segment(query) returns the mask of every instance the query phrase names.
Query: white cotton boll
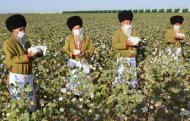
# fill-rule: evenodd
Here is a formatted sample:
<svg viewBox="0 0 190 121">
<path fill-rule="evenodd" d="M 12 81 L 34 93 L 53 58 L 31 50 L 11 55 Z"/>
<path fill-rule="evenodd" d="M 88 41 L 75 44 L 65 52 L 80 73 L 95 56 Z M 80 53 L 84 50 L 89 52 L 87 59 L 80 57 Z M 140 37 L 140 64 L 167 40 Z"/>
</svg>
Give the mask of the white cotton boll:
<svg viewBox="0 0 190 121">
<path fill-rule="evenodd" d="M 44 56 L 46 55 L 47 47 L 45 46 L 32 46 L 34 47 L 30 47 L 28 50 L 28 53 L 31 52 L 34 54 L 36 54 L 38 52 L 42 51 Z"/>
<path fill-rule="evenodd" d="M 156 52 L 154 50 L 153 55 L 156 55 Z"/>
<path fill-rule="evenodd" d="M 99 67 L 99 70 L 103 70 L 103 68 L 101 67 Z"/>
<path fill-rule="evenodd" d="M 178 57 L 176 55 L 173 59 L 177 61 L 178 61 Z"/>
<path fill-rule="evenodd" d="M 160 51 L 159 54 L 159 56 L 162 56 L 164 54 L 163 51 Z"/>
<path fill-rule="evenodd" d="M 6 115 L 7 117 L 10 116 L 10 113 L 7 113 Z"/>
<path fill-rule="evenodd" d="M 129 41 L 133 43 L 133 45 L 137 45 L 141 40 L 139 37 L 129 37 Z"/>
<path fill-rule="evenodd" d="M 89 66 L 92 70 L 93 66 L 92 65 Z"/>
<path fill-rule="evenodd" d="M 84 99 L 83 98 L 79 98 L 80 103 L 81 102 L 84 102 Z"/>
<path fill-rule="evenodd" d="M 92 113 L 92 109 L 91 109 L 87 112 Z"/>
<path fill-rule="evenodd" d="M 73 101 L 73 103 L 77 101 L 76 97 L 75 99 L 74 97 L 71 101 L 72 103 Z"/>
<path fill-rule="evenodd" d="M 82 52 L 80 50 L 76 49 L 74 49 L 73 52 L 74 55 L 78 55 Z"/>
<path fill-rule="evenodd" d="M 59 99 L 59 101 L 63 101 L 63 97 L 59 97 L 58 101 Z"/>
<path fill-rule="evenodd" d="M 88 105 L 91 107 L 94 107 L 94 103 L 92 103 Z"/>
<path fill-rule="evenodd" d="M 96 67 L 93 67 L 92 70 L 96 70 Z"/>
<path fill-rule="evenodd" d="M 150 109 L 153 109 L 153 105 L 150 105 Z"/>
<path fill-rule="evenodd" d="M 93 100 L 94 96 L 94 95 L 91 91 L 90 96 Z"/>
<path fill-rule="evenodd" d="M 140 109 L 144 112 L 142 113 L 146 113 L 148 111 L 148 107 L 146 106 Z"/>
<path fill-rule="evenodd" d="M 71 95 L 71 92 L 69 91 L 66 93 L 69 95 Z"/>
<path fill-rule="evenodd" d="M 76 100 L 78 99 L 74 98 L 70 101 L 72 102 L 76 102 Z"/>
<path fill-rule="evenodd" d="M 44 57 L 45 56 L 47 51 L 47 47 L 45 46 L 41 46 L 40 48 L 42 49 L 43 53 Z"/>
<path fill-rule="evenodd" d="M 94 120 L 99 120 L 100 119 L 100 115 L 99 114 L 95 114 L 95 116 Z"/>
<path fill-rule="evenodd" d="M 57 102 L 56 99 L 53 99 L 53 102 L 56 103 Z"/>
<path fill-rule="evenodd" d="M 102 45 L 102 48 L 105 49 L 106 47 L 106 45 Z"/>
<path fill-rule="evenodd" d="M 64 108 L 60 108 L 60 112 L 64 112 Z"/>
<path fill-rule="evenodd" d="M 81 109 L 82 107 L 83 109 L 83 105 L 81 104 L 77 106 L 77 107 Z"/>
<path fill-rule="evenodd" d="M 64 93 L 66 93 L 66 88 L 61 88 L 61 92 Z"/>
<path fill-rule="evenodd" d="M 171 48 L 167 48 L 167 51 L 170 56 L 172 52 L 171 49 Z"/>
<path fill-rule="evenodd" d="M 2 55 L 1 58 L 4 59 L 5 57 L 5 55 Z"/>
<path fill-rule="evenodd" d="M 32 54 L 36 54 L 39 50 L 37 48 L 33 47 L 32 47 L 28 49 L 28 53 L 32 52 Z"/>
<path fill-rule="evenodd" d="M 172 54 L 171 56 L 172 58 L 175 57 L 175 54 Z"/>
<path fill-rule="evenodd" d="M 73 70 L 71 70 L 71 75 L 73 75 L 78 71 L 75 69 Z"/>
<path fill-rule="evenodd" d="M 10 108 L 10 103 L 6 103 L 6 108 Z"/>
</svg>

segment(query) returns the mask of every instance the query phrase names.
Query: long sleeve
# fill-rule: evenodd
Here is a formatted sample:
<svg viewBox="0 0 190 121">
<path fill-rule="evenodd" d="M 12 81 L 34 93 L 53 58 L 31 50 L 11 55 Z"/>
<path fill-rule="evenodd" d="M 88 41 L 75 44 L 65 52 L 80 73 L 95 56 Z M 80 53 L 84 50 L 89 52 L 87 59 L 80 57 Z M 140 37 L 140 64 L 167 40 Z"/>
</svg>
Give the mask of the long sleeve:
<svg viewBox="0 0 190 121">
<path fill-rule="evenodd" d="M 188 36 L 186 35 L 188 35 L 185 30 L 181 30 L 181 34 L 182 32 L 185 36 L 184 40 L 179 42 L 182 44 L 187 43 L 187 40 L 189 40 Z"/>
<path fill-rule="evenodd" d="M 10 47 L 12 46 L 8 43 L 6 41 L 3 46 L 4 51 L 6 56 L 7 64 L 8 67 L 11 67 L 10 62 L 18 64 L 28 63 L 29 61 L 27 54 L 23 55 L 17 55 L 16 51 L 14 49 L 16 48 Z"/>
<path fill-rule="evenodd" d="M 121 40 L 117 32 L 115 32 L 112 38 L 112 47 L 116 49 L 126 49 L 126 41 L 121 41 Z"/>
<path fill-rule="evenodd" d="M 167 45 L 168 44 L 174 44 L 175 42 L 173 35 L 170 30 L 166 30 L 165 35 Z"/>
<path fill-rule="evenodd" d="M 32 64 L 33 58 L 28 58 L 27 53 L 21 46 L 13 37 L 12 35 L 9 39 L 5 40 L 4 45 L 3 43 L 3 48 L 6 58 L 6 62 L 7 68 L 9 68 L 10 69 L 12 73 L 21 74 L 31 74 L 32 72 Z M 25 47 L 26 47 L 26 50 L 29 46 L 30 48 L 30 43 L 28 42 Z"/>
<path fill-rule="evenodd" d="M 116 30 L 113 35 L 112 38 L 112 46 L 113 48 L 118 50 L 118 51 L 122 57 L 128 57 L 132 58 L 130 57 L 135 57 L 137 53 L 136 48 L 134 47 L 128 46 L 127 43 L 129 41 L 128 38 L 124 33 L 122 29 L 118 29 L 120 30 Z M 137 37 L 137 33 L 136 30 L 132 30 L 131 36 L 136 37 Z"/>
<path fill-rule="evenodd" d="M 94 50 L 93 43 L 90 37 L 87 39 L 90 39 L 86 42 L 88 42 L 86 46 L 87 46 L 87 50 L 84 51 L 86 57 L 88 57 L 92 55 Z"/>
<path fill-rule="evenodd" d="M 69 54 L 71 53 L 70 49 L 69 48 L 69 38 L 67 37 L 65 38 L 65 42 L 64 46 L 63 51 Z"/>
</svg>

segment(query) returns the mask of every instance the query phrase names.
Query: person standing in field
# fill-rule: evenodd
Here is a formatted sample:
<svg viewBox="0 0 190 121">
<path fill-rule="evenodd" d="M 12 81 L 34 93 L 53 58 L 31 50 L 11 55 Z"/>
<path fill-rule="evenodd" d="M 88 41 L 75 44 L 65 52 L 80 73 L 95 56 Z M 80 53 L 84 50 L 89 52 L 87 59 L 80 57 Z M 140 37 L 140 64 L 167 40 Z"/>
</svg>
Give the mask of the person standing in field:
<svg viewBox="0 0 190 121">
<path fill-rule="evenodd" d="M 83 22 L 81 18 L 82 17 L 77 16 L 73 16 L 67 19 L 67 25 L 71 31 L 71 34 L 68 36 L 67 36 L 65 40 L 64 51 L 69 55 L 70 59 L 68 61 L 68 65 L 71 66 L 77 66 L 77 62 L 80 62 L 88 58 L 92 55 L 94 50 L 92 40 L 90 36 L 86 35 L 83 31 Z M 89 67 L 87 67 L 84 63 L 83 70 L 86 72 L 84 73 L 89 73 Z"/>
<path fill-rule="evenodd" d="M 31 91 L 27 92 L 26 93 L 28 98 L 30 99 L 29 106 L 30 111 L 34 111 L 36 108 L 36 103 L 33 85 L 33 81 L 34 77 L 32 73 L 32 63 L 35 57 L 36 56 L 41 54 L 40 52 L 38 53 L 29 52 L 26 50 L 31 47 L 30 43 L 27 39 L 26 34 L 26 26 L 27 24 L 24 16 L 19 14 L 15 14 L 8 17 L 5 23 L 7 28 L 11 33 L 11 37 L 4 41 L 3 48 L 6 58 L 6 64 L 9 70 L 9 79 L 8 77 L 9 90 L 11 98 L 14 99 L 18 100 L 22 98 L 22 93 L 25 92 L 25 89 L 31 87 Z"/>
<path fill-rule="evenodd" d="M 132 23 L 133 17 L 133 13 L 130 11 L 124 11 L 126 10 L 122 11 L 118 14 L 118 18 L 121 26 L 121 28 L 115 31 L 112 38 L 112 47 L 118 50 L 119 55 L 120 55 L 117 59 L 117 68 L 115 81 L 112 83 L 113 85 L 117 82 L 124 83 L 128 83 L 130 87 L 131 86 L 135 88 L 138 84 L 138 81 L 136 67 L 136 59 L 138 43 L 140 40 L 141 39 L 137 37 L 137 31 L 133 29 Z"/>
<path fill-rule="evenodd" d="M 186 42 L 185 39 L 185 32 L 187 32 L 183 29 L 181 29 L 182 24 L 184 20 L 183 16 L 175 15 L 177 16 L 173 16 L 170 18 L 170 22 L 172 26 L 173 27 L 171 27 L 167 29 L 166 28 L 165 37 L 168 45 L 175 45 L 176 50 L 176 54 L 179 55 L 181 53 L 183 44 Z"/>
<path fill-rule="evenodd" d="M 71 78 L 74 77 L 78 78 L 76 74 L 75 76 L 75 69 L 73 69 L 74 68 L 78 67 L 82 69 L 82 70 L 87 76 L 90 72 L 90 67 L 86 61 L 92 55 L 94 50 L 93 43 L 91 37 L 85 34 L 82 27 L 83 27 L 83 22 L 81 18 L 82 17 L 77 16 L 73 16 L 67 19 L 67 25 L 71 32 L 71 34 L 67 36 L 65 40 L 64 49 L 62 50 L 68 54 L 70 58 L 68 61 L 67 65 L 72 68 L 73 70 L 72 69 L 73 74 L 72 72 L 73 75 L 68 81 L 72 83 L 71 86 L 73 86 L 77 88 L 78 83 L 80 83 L 81 82 L 75 83 L 74 81 L 73 83 Z M 70 87 L 69 87 L 70 89 L 72 88 Z M 79 95 L 81 94 L 76 94 Z M 74 88 L 73 90 L 75 90 Z M 76 93 L 78 93 L 77 91 Z"/>
</svg>

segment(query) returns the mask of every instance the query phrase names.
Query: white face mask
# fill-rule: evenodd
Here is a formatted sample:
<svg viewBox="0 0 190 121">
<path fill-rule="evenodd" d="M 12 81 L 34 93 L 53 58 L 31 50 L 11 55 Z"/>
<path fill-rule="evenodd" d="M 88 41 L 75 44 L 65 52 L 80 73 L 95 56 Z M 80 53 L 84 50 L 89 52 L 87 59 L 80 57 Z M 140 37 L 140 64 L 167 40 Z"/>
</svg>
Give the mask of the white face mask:
<svg viewBox="0 0 190 121">
<path fill-rule="evenodd" d="M 180 29 L 180 25 L 174 25 L 174 29 L 176 30 Z"/>
<path fill-rule="evenodd" d="M 73 32 L 74 36 L 75 34 L 76 36 L 81 34 L 82 33 L 82 29 L 74 29 Z"/>
<path fill-rule="evenodd" d="M 123 25 L 123 28 L 126 30 L 130 29 L 132 26 L 130 25 Z"/>
<path fill-rule="evenodd" d="M 25 33 L 24 32 L 20 32 L 20 30 L 17 36 L 18 37 L 22 39 L 25 35 Z"/>
</svg>

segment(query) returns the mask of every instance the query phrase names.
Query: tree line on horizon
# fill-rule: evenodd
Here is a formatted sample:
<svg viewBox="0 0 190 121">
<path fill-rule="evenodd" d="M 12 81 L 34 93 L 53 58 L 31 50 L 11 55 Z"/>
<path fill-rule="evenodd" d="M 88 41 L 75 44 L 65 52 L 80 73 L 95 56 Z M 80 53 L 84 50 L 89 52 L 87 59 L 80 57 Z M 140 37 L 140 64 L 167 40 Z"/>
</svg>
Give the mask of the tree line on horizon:
<svg viewBox="0 0 190 121">
<path fill-rule="evenodd" d="M 131 11 L 134 13 L 178 13 L 180 12 L 185 13 L 190 12 L 190 9 L 186 8 L 182 9 L 138 9 L 128 10 Z M 64 11 L 61 13 L 118 13 L 122 11 L 123 10 L 88 10 L 90 11 L 86 10 L 88 11 Z"/>
</svg>

